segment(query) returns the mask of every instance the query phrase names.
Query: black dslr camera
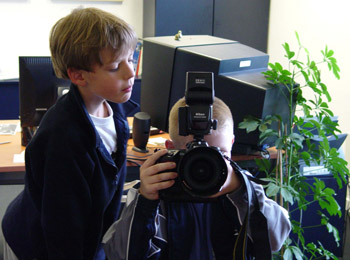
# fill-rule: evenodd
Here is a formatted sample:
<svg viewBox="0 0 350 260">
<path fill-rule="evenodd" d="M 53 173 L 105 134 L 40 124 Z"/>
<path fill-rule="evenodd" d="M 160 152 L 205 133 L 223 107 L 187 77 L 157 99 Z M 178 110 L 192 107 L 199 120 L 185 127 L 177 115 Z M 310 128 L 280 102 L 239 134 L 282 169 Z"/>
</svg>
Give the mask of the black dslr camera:
<svg viewBox="0 0 350 260">
<path fill-rule="evenodd" d="M 158 162 L 174 161 L 177 165 L 176 169 L 178 176 L 175 180 L 175 184 L 169 188 L 160 191 L 160 198 L 164 200 L 173 201 L 181 201 L 200 202 L 211 201 L 208 196 L 213 195 L 219 191 L 226 180 L 228 170 L 223 156 L 218 147 L 209 146 L 204 140 L 204 136 L 211 133 L 212 129 L 216 130 L 217 121 L 212 119 L 212 105 L 214 101 L 213 72 L 187 72 L 186 77 L 186 88 L 185 93 L 186 107 L 179 107 L 179 135 L 184 136 L 193 135 L 194 140 L 187 144 L 187 149 L 179 150 L 169 150 L 167 154 L 161 157 Z"/>
</svg>

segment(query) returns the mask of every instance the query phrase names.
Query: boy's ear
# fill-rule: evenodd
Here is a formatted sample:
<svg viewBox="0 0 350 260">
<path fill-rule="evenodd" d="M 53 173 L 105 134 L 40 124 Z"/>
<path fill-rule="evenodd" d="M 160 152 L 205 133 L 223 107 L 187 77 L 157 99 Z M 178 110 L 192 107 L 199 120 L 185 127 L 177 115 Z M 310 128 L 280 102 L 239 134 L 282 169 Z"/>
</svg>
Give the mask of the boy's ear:
<svg viewBox="0 0 350 260">
<path fill-rule="evenodd" d="M 165 145 L 166 149 L 175 149 L 174 143 L 170 140 L 168 139 L 165 141 Z"/>
<path fill-rule="evenodd" d="M 78 86 L 85 86 L 86 82 L 83 75 L 83 70 L 79 70 L 74 68 L 68 68 L 67 72 L 70 79 L 72 83 Z"/>
</svg>

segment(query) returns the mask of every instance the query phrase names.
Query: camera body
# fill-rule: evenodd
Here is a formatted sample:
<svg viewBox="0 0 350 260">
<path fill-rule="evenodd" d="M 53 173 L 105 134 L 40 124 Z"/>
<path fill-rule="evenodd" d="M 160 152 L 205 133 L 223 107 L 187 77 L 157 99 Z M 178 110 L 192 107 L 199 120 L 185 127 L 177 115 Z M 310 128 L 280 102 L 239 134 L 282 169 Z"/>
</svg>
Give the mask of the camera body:
<svg viewBox="0 0 350 260">
<path fill-rule="evenodd" d="M 218 147 L 209 146 L 203 137 L 217 128 L 217 121 L 212 119 L 212 107 L 214 100 L 213 73 L 209 72 L 187 72 L 186 77 L 186 89 L 185 93 L 186 107 L 179 107 L 179 135 L 184 136 L 193 135 L 193 141 L 186 145 L 186 149 L 176 150 L 169 150 L 167 154 L 161 157 L 156 163 L 172 161 L 177 164 L 175 171 L 179 174 L 172 187 L 160 191 L 160 198 L 164 200 L 175 201 L 203 202 L 213 200 L 208 197 L 218 192 L 226 180 L 228 171 L 225 159 Z"/>
</svg>

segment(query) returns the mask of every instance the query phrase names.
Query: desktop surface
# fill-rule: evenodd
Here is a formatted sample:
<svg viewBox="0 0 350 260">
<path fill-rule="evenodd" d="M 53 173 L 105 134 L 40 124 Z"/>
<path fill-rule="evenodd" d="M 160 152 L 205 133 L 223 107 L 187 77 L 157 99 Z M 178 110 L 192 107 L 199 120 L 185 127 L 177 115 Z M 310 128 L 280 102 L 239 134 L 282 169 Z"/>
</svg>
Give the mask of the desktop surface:
<svg viewBox="0 0 350 260">
<path fill-rule="evenodd" d="M 25 169 L 24 162 L 14 163 L 13 160 L 15 154 L 21 154 L 25 149 L 25 147 L 21 145 L 21 134 L 22 133 L 18 132 L 14 135 L 0 135 L 0 143 L 4 143 L 0 145 L 0 173 L 3 172 L 8 172 L 25 171 Z M 1 119 L 0 124 L 19 124 L 19 120 L 2 120 Z"/>
<path fill-rule="evenodd" d="M 21 145 L 21 132 L 18 132 L 14 135 L 0 135 L 0 143 L 0 184 L 23 184 L 24 182 L 25 165 L 24 161 L 20 162 L 14 162 L 14 158 L 17 154 L 20 158 L 20 154 L 24 153 L 26 147 Z M 147 158 L 147 154 L 137 152 L 133 150 L 132 151 L 133 143 L 132 137 L 128 140 L 127 151 L 128 156 L 132 157 L 128 162 L 127 166 L 133 166 L 143 163 L 143 159 Z M 20 124 L 20 120 L 0 120 L 0 124 Z M 148 154 L 153 153 L 156 148 L 164 148 L 164 145 L 150 145 Z M 167 133 L 156 135 L 152 135 L 152 138 L 162 137 L 163 138 L 169 138 Z"/>
<path fill-rule="evenodd" d="M 14 156 L 19 155 L 25 151 L 25 146 L 21 146 L 21 134 L 22 133 L 18 132 L 14 135 L 0 135 L 0 143 L 4 142 L 4 144 L 0 144 L 0 184 L 24 184 L 25 162 L 14 162 Z M 132 138 L 129 139 L 127 147 L 128 161 L 127 163 L 128 167 L 133 166 L 139 166 L 153 153 L 155 149 L 165 148 L 164 144 L 162 140 L 169 139 L 168 133 L 159 133 L 161 134 L 151 135 L 147 147 L 149 151 L 147 154 L 134 151 L 133 148 L 133 142 Z M 260 154 L 250 155 L 242 155 L 236 154 L 231 156 L 233 160 L 244 164 L 249 162 L 250 165 L 256 158 L 261 158 Z M 19 120 L 0 120 L 0 124 L 19 124 Z M 153 141 L 155 137 L 162 141 L 156 144 L 152 144 L 152 139 Z M 271 158 L 275 158 L 275 152 L 272 152 Z M 132 122 L 132 118 L 129 118 L 129 125 Z"/>
</svg>

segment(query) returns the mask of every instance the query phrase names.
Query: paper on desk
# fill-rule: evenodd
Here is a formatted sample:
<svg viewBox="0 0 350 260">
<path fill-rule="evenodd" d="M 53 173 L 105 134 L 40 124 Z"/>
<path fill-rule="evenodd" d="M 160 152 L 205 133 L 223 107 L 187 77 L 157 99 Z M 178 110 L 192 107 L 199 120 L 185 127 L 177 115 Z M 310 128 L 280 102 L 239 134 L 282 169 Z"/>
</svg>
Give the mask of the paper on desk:
<svg viewBox="0 0 350 260">
<path fill-rule="evenodd" d="M 141 181 L 139 180 L 134 180 L 130 182 L 126 182 L 124 185 L 123 189 L 124 191 L 128 190 L 133 187 L 138 183 Z"/>
<path fill-rule="evenodd" d="M 126 191 L 130 189 L 140 182 L 140 180 L 133 180 L 133 181 L 125 183 L 124 186 L 123 190 Z M 130 197 L 127 197 L 127 195 L 122 195 L 121 202 L 123 203 L 127 203 L 127 206 L 131 201 Z"/>
<path fill-rule="evenodd" d="M 14 154 L 13 161 L 15 163 L 24 163 L 25 161 L 24 157 L 25 151 L 23 151 L 19 154 Z"/>
<path fill-rule="evenodd" d="M 153 137 L 155 138 L 150 138 L 148 142 L 149 145 L 162 146 L 164 146 L 165 142 L 167 139 L 163 137 Z"/>
<path fill-rule="evenodd" d="M 0 124 L 0 135 L 15 135 L 18 130 L 19 126 L 19 124 Z"/>
</svg>

